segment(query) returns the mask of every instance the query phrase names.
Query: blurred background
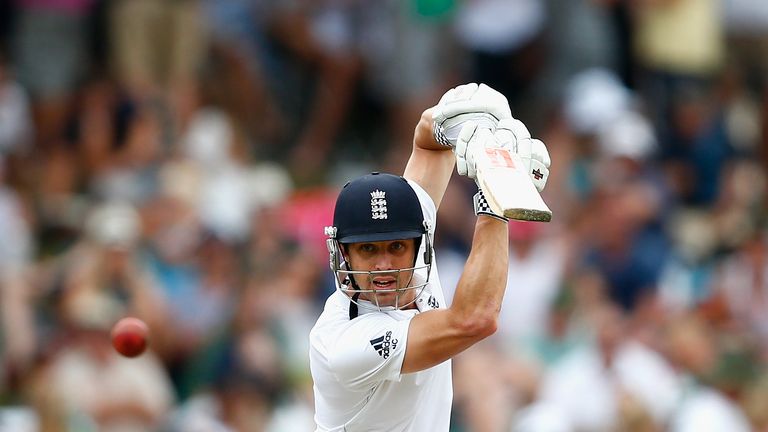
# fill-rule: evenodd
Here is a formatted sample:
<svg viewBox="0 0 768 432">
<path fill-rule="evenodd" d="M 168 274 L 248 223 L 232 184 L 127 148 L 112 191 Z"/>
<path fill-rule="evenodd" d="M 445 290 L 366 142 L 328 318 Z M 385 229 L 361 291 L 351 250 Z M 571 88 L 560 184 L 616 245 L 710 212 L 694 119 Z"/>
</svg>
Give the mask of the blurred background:
<svg viewBox="0 0 768 432">
<path fill-rule="evenodd" d="M 332 287 L 321 227 L 330 223 L 336 192 L 347 179 L 374 170 L 402 172 L 419 114 L 451 86 L 481 81 L 506 94 L 514 114 L 547 144 L 553 161 L 545 198 L 555 214 L 551 224 L 510 223 L 510 278 L 497 334 L 456 358 L 452 431 L 576 432 L 581 431 L 768 431 L 768 2 L 759 0 L 1 0 L 0 13 L 0 431 L 267 431 L 308 431 L 314 428 L 307 334 Z M 441 278 L 449 299 L 466 259 L 475 218 L 471 209 L 472 182 L 455 178 L 440 209 L 436 245 Z M 110 348 L 107 331 L 127 314 L 145 320 L 151 328 L 151 350 L 135 360 L 120 357 Z"/>
</svg>

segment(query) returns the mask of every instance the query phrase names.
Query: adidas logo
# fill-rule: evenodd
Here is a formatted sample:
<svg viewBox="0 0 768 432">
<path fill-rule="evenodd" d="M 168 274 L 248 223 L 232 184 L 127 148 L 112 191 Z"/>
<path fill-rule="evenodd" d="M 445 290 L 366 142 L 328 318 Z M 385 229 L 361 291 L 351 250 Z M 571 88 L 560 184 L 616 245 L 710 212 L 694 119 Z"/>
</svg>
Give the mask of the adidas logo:
<svg viewBox="0 0 768 432">
<path fill-rule="evenodd" d="M 430 307 L 434 309 L 438 309 L 440 307 L 439 303 L 435 297 L 430 295 L 429 299 L 428 299 L 427 303 Z"/>
<path fill-rule="evenodd" d="M 374 349 L 382 358 L 386 359 L 390 356 L 390 352 L 396 348 L 398 343 L 398 339 L 392 339 L 392 332 L 387 330 L 386 334 L 380 337 L 370 340 L 370 344 L 372 345 Z"/>
</svg>

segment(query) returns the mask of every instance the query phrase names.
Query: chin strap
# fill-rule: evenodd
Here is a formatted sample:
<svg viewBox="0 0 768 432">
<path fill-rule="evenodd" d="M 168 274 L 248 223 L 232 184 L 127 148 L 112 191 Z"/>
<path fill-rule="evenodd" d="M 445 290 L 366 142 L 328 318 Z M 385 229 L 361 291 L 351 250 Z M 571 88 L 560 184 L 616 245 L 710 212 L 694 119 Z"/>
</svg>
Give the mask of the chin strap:
<svg viewBox="0 0 768 432">
<path fill-rule="evenodd" d="M 359 313 L 357 301 L 361 293 L 361 291 L 357 283 L 352 275 L 348 275 L 348 279 L 349 283 L 356 291 L 352 296 L 350 301 L 349 312 L 349 319 L 351 320 L 358 317 Z M 347 263 L 344 265 L 348 267 Z"/>
<path fill-rule="evenodd" d="M 357 303 L 356 303 L 359 297 L 360 293 L 361 292 L 355 292 L 357 293 L 353 294 L 352 299 L 350 302 L 349 311 L 349 319 L 351 320 L 357 317 L 358 315 L 358 307 Z"/>
</svg>

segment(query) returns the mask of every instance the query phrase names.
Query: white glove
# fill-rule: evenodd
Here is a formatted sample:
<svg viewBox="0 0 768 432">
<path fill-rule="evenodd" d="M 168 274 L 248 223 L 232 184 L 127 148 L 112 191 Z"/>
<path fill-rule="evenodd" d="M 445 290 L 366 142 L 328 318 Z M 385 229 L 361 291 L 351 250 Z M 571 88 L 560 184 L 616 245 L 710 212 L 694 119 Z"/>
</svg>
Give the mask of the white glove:
<svg viewBox="0 0 768 432">
<path fill-rule="evenodd" d="M 551 162 L 547 148 L 541 140 L 531 138 L 530 133 L 522 122 L 516 119 L 503 119 L 498 124 L 494 136 L 500 147 L 510 148 L 518 154 L 523 162 L 536 188 L 540 193 L 545 187 L 549 174 L 549 169 Z"/>
<path fill-rule="evenodd" d="M 494 136 L 492 130 L 484 126 L 481 126 L 472 121 L 468 121 L 464 125 L 458 135 L 454 149 L 457 170 L 460 175 L 476 180 L 476 170 L 474 156 L 480 150 L 487 147 L 499 147 L 501 146 Z"/>
<path fill-rule="evenodd" d="M 458 137 L 463 127 L 468 121 L 472 121 L 484 128 L 494 130 L 499 120 L 503 119 L 512 118 L 511 111 L 506 97 L 502 94 L 484 84 L 469 83 L 452 88 L 445 93 L 433 110 L 433 133 L 438 143 L 455 148 Z"/>
</svg>

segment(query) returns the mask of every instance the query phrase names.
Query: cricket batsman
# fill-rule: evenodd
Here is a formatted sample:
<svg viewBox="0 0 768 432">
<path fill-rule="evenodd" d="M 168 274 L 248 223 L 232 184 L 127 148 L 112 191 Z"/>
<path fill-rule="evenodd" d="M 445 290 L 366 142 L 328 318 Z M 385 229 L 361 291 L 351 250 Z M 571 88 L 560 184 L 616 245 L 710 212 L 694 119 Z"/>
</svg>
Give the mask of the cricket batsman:
<svg viewBox="0 0 768 432">
<path fill-rule="evenodd" d="M 450 307 L 446 303 L 439 280 L 433 244 L 437 210 L 456 165 L 459 174 L 475 178 L 472 153 L 490 146 L 515 148 L 522 160 L 546 176 L 536 179 L 537 187 L 545 186 L 550 159 L 544 144 L 531 138 L 523 124 L 512 118 L 506 97 L 487 86 L 471 83 L 448 90 L 435 107 L 425 110 L 416 126 L 412 152 L 402 176 L 375 172 L 346 183 L 336 202 L 332 226 L 326 228 L 328 251 L 337 289 L 327 300 L 324 310 L 310 333 L 310 364 L 314 385 L 316 431 L 448 431 L 452 401 L 451 358 L 495 332 L 507 280 L 508 256 L 507 220 L 491 210 L 480 191 L 473 198 L 477 217 L 471 250 Z"/>
</svg>

